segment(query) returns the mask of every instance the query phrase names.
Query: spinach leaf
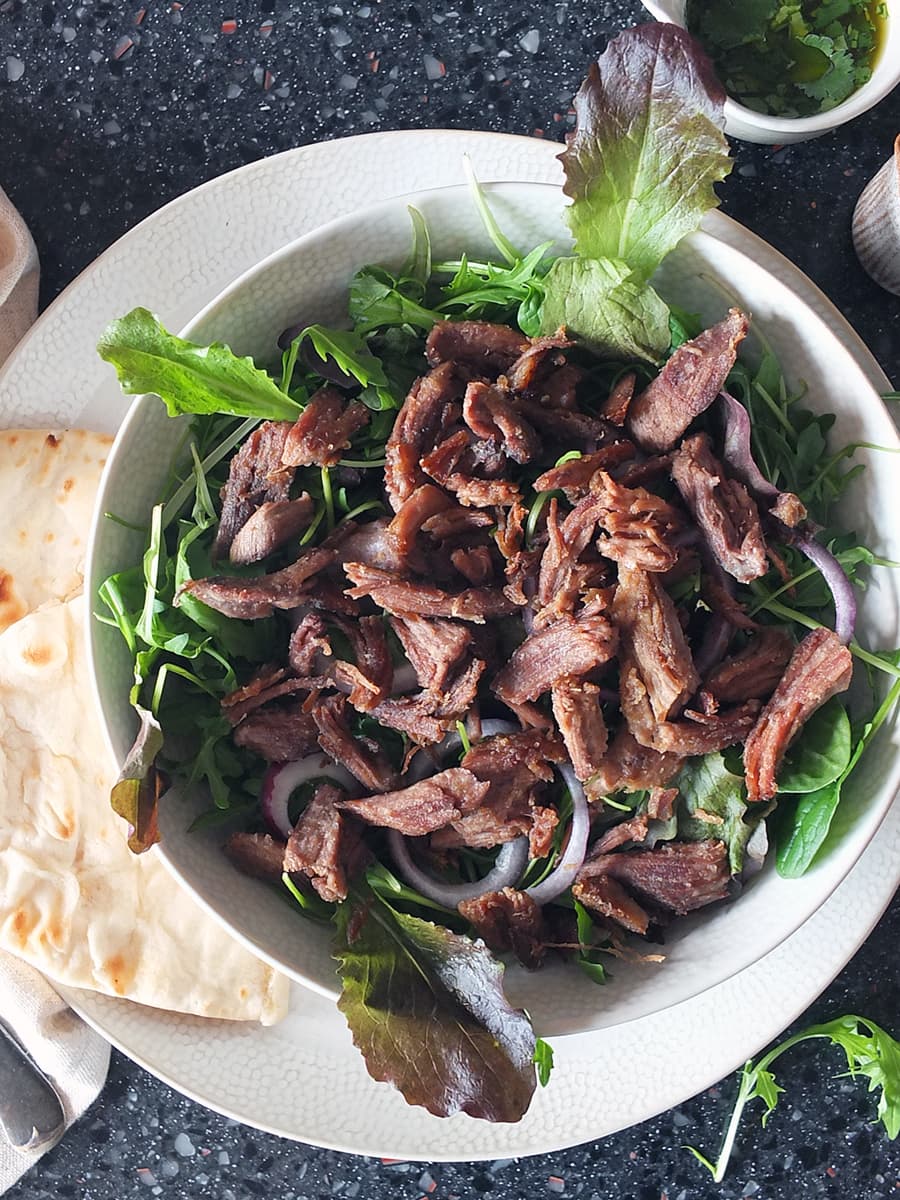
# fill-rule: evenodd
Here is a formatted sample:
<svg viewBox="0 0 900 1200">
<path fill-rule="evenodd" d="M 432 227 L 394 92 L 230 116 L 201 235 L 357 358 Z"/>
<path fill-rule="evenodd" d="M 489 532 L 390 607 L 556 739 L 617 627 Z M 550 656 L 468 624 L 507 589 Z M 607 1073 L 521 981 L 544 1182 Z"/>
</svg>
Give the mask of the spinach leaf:
<svg viewBox="0 0 900 1200">
<path fill-rule="evenodd" d="M 250 357 L 240 358 L 221 342 L 201 347 L 173 335 L 145 308 L 136 308 L 110 324 L 102 334 L 97 348 L 101 357 L 115 367 L 123 391 L 129 394 L 155 393 L 162 398 L 171 416 L 187 413 L 221 413 L 278 420 L 296 420 L 302 407 L 282 391 L 265 371 L 259 369 Z"/>
<path fill-rule="evenodd" d="M 840 801 L 842 786 L 859 761 L 863 753 L 900 698 L 900 678 L 893 685 L 869 721 L 864 724 L 854 745 L 846 765 L 836 780 L 816 791 L 800 796 L 795 808 L 780 808 L 776 866 L 779 874 L 787 878 L 795 878 L 805 873 L 824 844 Z"/>
<path fill-rule="evenodd" d="M 846 769 L 851 757 L 852 744 L 850 720 L 842 703 L 836 696 L 815 713 L 806 724 L 798 741 L 792 748 L 779 774 L 779 792 L 794 793 L 810 793 L 817 792 L 836 781 Z"/>
<path fill-rule="evenodd" d="M 722 128 L 725 95 L 701 46 L 685 31 L 670 23 L 640 25 L 614 39 L 590 70 L 575 100 L 576 128 L 561 159 L 566 173 L 565 193 L 574 200 L 566 213 L 580 257 L 624 260 L 640 280 L 646 280 L 685 234 L 697 229 L 704 213 L 718 204 L 713 185 L 727 176 L 732 166 Z"/>
<path fill-rule="evenodd" d="M 525 1114 L 535 1089 L 535 1037 L 526 1014 L 512 1009 L 502 991 L 503 968 L 483 945 L 430 922 L 395 911 L 369 892 L 365 897 L 352 898 L 338 908 L 335 951 L 343 984 L 339 1005 L 373 1078 L 394 1083 L 410 1104 L 420 1105 L 439 1117 L 461 1112 L 490 1121 L 517 1121 Z"/>
<path fill-rule="evenodd" d="M 540 309 L 540 334 L 552 334 L 561 326 L 600 357 L 619 361 L 639 359 L 658 364 L 671 339 L 668 307 L 650 286 L 635 280 L 627 264 L 618 260 L 571 258 L 555 259 L 543 282 L 543 299 Z"/>
</svg>

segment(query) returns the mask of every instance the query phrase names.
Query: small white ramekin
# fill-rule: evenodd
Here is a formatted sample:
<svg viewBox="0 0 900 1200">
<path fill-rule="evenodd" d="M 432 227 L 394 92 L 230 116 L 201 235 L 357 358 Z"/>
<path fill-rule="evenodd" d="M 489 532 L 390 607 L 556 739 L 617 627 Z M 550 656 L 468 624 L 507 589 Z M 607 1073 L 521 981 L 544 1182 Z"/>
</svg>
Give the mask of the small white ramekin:
<svg viewBox="0 0 900 1200">
<path fill-rule="evenodd" d="M 820 136 L 859 116 L 874 106 L 900 82 L 900 0 L 887 0 L 888 24 L 885 41 L 881 49 L 870 80 L 840 105 L 813 117 L 795 118 L 777 117 L 759 113 L 729 98 L 725 102 L 725 130 L 730 136 L 755 143 L 782 144 L 803 141 Z M 644 7 L 658 20 L 684 26 L 686 0 L 643 0 Z"/>
</svg>

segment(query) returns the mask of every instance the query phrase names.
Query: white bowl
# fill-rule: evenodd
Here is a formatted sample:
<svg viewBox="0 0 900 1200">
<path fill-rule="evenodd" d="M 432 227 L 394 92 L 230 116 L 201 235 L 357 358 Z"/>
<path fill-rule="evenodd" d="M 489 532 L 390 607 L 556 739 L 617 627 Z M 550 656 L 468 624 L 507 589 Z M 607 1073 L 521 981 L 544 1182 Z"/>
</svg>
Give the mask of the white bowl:
<svg viewBox="0 0 900 1200">
<path fill-rule="evenodd" d="M 800 118 L 777 117 L 757 112 L 729 98 L 725 102 L 725 129 L 730 136 L 751 142 L 769 144 L 784 144 L 807 140 L 820 136 L 861 115 L 873 107 L 900 83 L 900 0 L 885 0 L 888 14 L 886 36 L 869 81 L 842 103 L 827 111 L 810 117 Z M 659 21 L 685 26 L 686 0 L 643 0 L 644 7 Z"/>
<path fill-rule="evenodd" d="M 883 819 L 900 781 L 897 732 L 884 728 L 853 780 L 839 814 L 846 834 L 801 880 L 785 881 L 769 865 L 734 904 L 716 907 L 674 925 L 662 967 L 635 963 L 613 963 L 614 982 L 601 991 L 576 969 L 559 963 L 533 975 L 511 968 L 507 988 L 515 1002 L 529 1008 L 542 1035 L 574 1034 L 630 1021 L 688 999 L 738 973 L 776 947 L 817 910 L 851 868 Z M 451 187 L 393 200 L 321 228 L 273 255 L 233 284 L 182 332 L 198 342 L 224 340 L 238 353 L 269 359 L 280 331 L 298 322 L 337 322 L 345 312 L 347 283 L 358 266 L 374 261 L 399 266 L 409 252 L 409 202 L 426 216 L 438 258 L 491 252 L 466 188 Z M 782 362 L 790 383 L 808 385 L 811 406 L 837 414 L 834 445 L 861 440 L 893 447 L 899 443 L 887 412 L 856 362 L 823 322 L 789 289 L 746 256 L 703 232 L 685 238 L 656 278 L 663 296 L 712 322 L 735 300 L 743 304 Z M 186 833 L 195 815 L 205 806 L 202 796 L 169 794 L 162 803 L 160 853 L 178 879 L 242 942 L 297 981 L 329 996 L 337 991 L 328 931 L 307 921 L 269 887 L 240 874 L 222 855 L 223 830 Z M 181 431 L 154 396 L 136 399 L 114 444 L 100 490 L 86 576 L 92 593 L 109 573 L 140 560 L 141 536 L 101 516 L 108 511 L 139 525 L 157 498 Z M 863 453 L 869 469 L 855 484 L 844 505 L 845 523 L 884 556 L 900 559 L 900 529 L 882 517 L 900 511 L 900 477 L 891 458 Z M 131 661 L 116 631 L 92 621 L 88 630 L 96 696 L 114 753 L 122 762 L 135 734 L 134 714 L 127 704 Z M 570 243 L 558 188 L 522 183 L 488 186 L 489 201 L 505 233 L 524 250 L 551 237 L 562 250 Z M 860 603 L 860 631 L 869 647 L 894 647 L 900 638 L 900 579 L 880 570 Z"/>
</svg>

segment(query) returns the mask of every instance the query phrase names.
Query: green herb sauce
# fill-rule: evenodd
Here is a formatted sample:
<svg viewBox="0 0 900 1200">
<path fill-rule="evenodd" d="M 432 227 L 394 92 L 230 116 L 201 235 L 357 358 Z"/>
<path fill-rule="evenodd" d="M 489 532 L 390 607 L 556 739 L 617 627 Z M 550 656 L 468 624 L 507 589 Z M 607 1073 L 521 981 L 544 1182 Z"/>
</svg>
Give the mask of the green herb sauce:
<svg viewBox="0 0 900 1200">
<path fill-rule="evenodd" d="M 868 81 L 882 41 L 887 19 L 885 3 L 866 0 L 745 0 L 687 0 L 686 26 L 704 45 L 728 94 L 750 109 L 781 117 L 806 117 L 820 114 L 841 104 Z"/>
</svg>

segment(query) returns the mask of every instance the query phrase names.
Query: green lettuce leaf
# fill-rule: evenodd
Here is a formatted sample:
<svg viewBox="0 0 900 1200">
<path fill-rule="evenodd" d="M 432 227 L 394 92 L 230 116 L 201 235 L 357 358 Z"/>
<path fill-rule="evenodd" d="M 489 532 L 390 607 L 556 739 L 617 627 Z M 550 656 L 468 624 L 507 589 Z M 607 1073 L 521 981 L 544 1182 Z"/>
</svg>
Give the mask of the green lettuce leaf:
<svg viewBox="0 0 900 1200">
<path fill-rule="evenodd" d="M 561 326 L 600 357 L 618 360 L 638 359 L 658 363 L 670 343 L 669 309 L 651 287 L 633 279 L 630 267 L 624 262 L 604 258 L 590 259 L 569 257 L 555 260 L 543 282 L 544 295 L 540 310 L 540 333 L 551 334 Z"/>
<path fill-rule="evenodd" d="M 335 951 L 343 984 L 339 1005 L 373 1078 L 395 1084 L 410 1104 L 420 1105 L 439 1117 L 461 1112 L 486 1120 L 512 1122 L 525 1114 L 535 1089 L 535 1037 L 527 1015 L 511 1008 L 502 990 L 503 968 L 483 945 L 424 920 L 397 912 L 372 896 L 365 902 L 349 900 L 338 909 Z"/>
<path fill-rule="evenodd" d="M 580 257 L 624 260 L 640 279 L 646 280 L 685 234 L 697 229 L 704 213 L 718 204 L 713 185 L 726 177 L 732 167 L 723 130 L 724 92 L 703 49 L 686 31 L 672 24 L 654 23 L 628 30 L 610 43 L 575 97 L 576 128 L 561 158 L 566 174 L 565 192 L 574 200 L 566 213 Z"/>
<path fill-rule="evenodd" d="M 695 841 L 715 839 L 724 841 L 728 849 L 731 874 L 738 874 L 742 869 L 746 845 L 763 812 L 754 813 L 754 819 L 748 822 L 744 818 L 747 811 L 743 777 L 730 772 L 720 751 L 689 760 L 675 781 L 680 793 L 678 821 L 678 834 L 686 840 Z"/>
<path fill-rule="evenodd" d="M 222 343 L 199 346 L 173 335 L 146 308 L 136 308 L 110 324 L 102 334 L 97 347 L 101 357 L 115 367 L 123 391 L 129 394 L 155 393 L 162 398 L 171 416 L 187 413 L 218 413 L 278 420 L 296 420 L 302 408 L 281 390 L 266 372 L 256 367 L 251 357 L 240 358 Z"/>
</svg>

